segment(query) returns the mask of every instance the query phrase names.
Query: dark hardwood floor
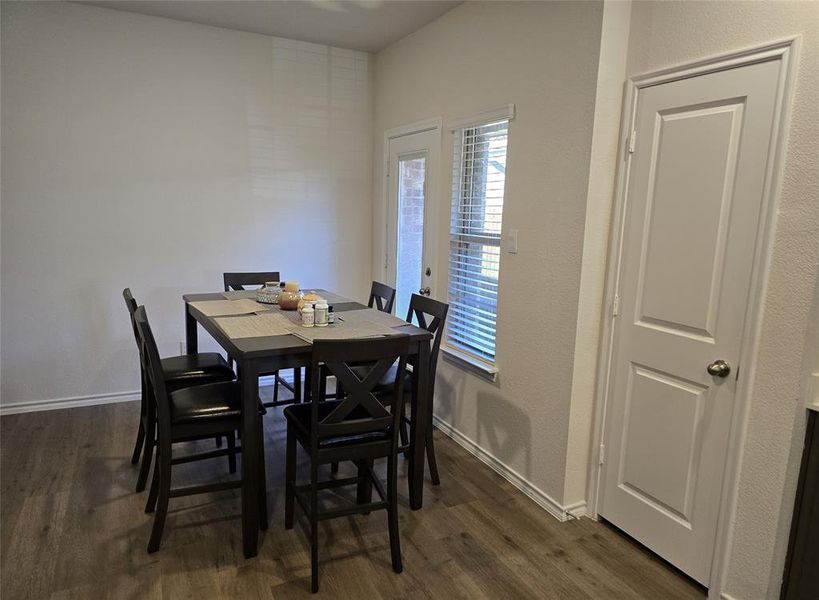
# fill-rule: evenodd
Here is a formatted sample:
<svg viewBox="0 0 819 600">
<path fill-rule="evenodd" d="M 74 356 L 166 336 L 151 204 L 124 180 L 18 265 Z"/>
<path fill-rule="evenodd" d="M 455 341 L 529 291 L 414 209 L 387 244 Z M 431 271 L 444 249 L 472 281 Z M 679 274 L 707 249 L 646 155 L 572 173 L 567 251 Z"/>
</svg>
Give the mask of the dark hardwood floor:
<svg viewBox="0 0 819 600">
<path fill-rule="evenodd" d="M 172 499 L 162 547 L 155 555 L 145 553 L 152 519 L 143 512 L 146 495 L 132 492 L 137 470 L 129 464 L 138 412 L 136 402 L 114 405 L 7 416 L 0 419 L 0 594 L 3 599 L 286 598 L 309 597 L 310 568 L 306 537 L 298 525 L 292 532 L 283 530 L 284 424 L 280 409 L 266 416 L 266 447 L 270 529 L 261 535 L 259 557 L 248 561 L 242 557 L 239 492 Z M 442 485 L 433 488 L 427 481 L 424 509 L 414 512 L 407 508 L 406 479 L 399 480 L 403 575 L 391 570 L 385 512 L 325 522 L 320 531 L 321 596 L 343 598 L 511 598 L 600 599 L 631 598 L 661 599 L 705 597 L 698 587 L 610 527 L 587 519 L 560 523 L 453 441 L 435 432 Z M 177 467 L 181 482 L 228 477 L 226 458 Z"/>
</svg>

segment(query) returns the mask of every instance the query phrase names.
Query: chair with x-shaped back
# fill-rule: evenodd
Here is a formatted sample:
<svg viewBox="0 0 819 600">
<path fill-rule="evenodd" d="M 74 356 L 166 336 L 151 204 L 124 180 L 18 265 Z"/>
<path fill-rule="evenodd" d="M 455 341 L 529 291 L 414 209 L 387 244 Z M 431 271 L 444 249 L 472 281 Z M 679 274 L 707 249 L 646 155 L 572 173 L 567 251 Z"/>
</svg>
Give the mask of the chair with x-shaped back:
<svg viewBox="0 0 819 600">
<path fill-rule="evenodd" d="M 293 528 L 295 500 L 309 517 L 313 592 L 318 591 L 318 521 L 353 514 L 364 514 L 380 509 L 387 509 L 393 570 L 402 571 L 397 513 L 397 470 L 398 436 L 404 380 L 400 377 L 393 380 L 391 394 L 376 396 L 373 390 L 397 360 L 401 372 L 405 371 L 409 347 L 409 335 L 397 335 L 388 337 L 357 340 L 318 340 L 314 342 L 311 360 L 311 401 L 290 406 L 284 410 L 287 426 L 285 528 Z M 320 511 L 318 507 L 318 490 L 355 484 L 359 487 L 355 505 Z M 318 482 L 318 465 L 351 460 L 358 466 L 358 476 Z M 296 458 L 297 442 L 308 453 L 310 461 L 310 484 L 296 487 Z M 343 400 L 321 401 L 326 374 L 334 375 L 344 386 L 347 394 Z M 373 473 L 372 462 L 380 458 L 387 458 L 387 488 Z M 356 375 L 351 364 L 367 369 L 362 376 Z M 373 503 L 370 498 L 373 485 L 381 500 Z"/>
</svg>

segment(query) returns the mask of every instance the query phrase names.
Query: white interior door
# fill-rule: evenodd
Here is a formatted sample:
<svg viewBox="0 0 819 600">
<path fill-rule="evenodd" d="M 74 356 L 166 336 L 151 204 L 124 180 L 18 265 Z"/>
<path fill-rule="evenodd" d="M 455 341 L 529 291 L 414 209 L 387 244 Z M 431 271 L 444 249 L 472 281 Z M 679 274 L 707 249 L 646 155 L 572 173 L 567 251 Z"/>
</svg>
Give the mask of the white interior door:
<svg viewBox="0 0 819 600">
<path fill-rule="evenodd" d="M 636 134 L 626 195 L 619 286 L 615 302 L 619 304 L 609 388 L 600 514 L 704 585 L 709 582 L 738 371 L 738 361 L 748 303 L 780 66 L 773 60 L 639 89 L 635 126 Z"/>
<path fill-rule="evenodd" d="M 435 208 L 432 201 L 433 179 L 436 172 L 440 153 L 440 130 L 436 128 L 389 139 L 387 179 L 388 200 L 387 213 L 387 251 L 386 262 L 388 279 L 396 288 L 395 314 L 403 319 L 407 314 L 410 298 L 413 293 L 435 296 L 435 258 Z"/>
</svg>

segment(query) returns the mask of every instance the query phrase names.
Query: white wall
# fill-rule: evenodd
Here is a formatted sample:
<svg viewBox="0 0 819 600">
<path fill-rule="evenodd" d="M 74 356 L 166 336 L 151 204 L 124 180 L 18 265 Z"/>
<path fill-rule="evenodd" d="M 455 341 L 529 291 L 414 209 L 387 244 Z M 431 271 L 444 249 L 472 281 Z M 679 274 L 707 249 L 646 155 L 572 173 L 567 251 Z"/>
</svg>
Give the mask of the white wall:
<svg viewBox="0 0 819 600">
<path fill-rule="evenodd" d="M 769 282 L 766 293 L 760 350 L 742 462 L 733 540 L 730 546 L 725 592 L 736 599 L 778 598 L 805 424 L 803 385 L 810 362 L 802 357 L 815 340 L 806 340 L 819 258 L 819 43 L 819 2 L 646 2 L 633 4 L 628 69 L 631 75 L 725 52 L 762 44 L 798 33 L 803 37 L 801 50 Z"/>
<path fill-rule="evenodd" d="M 176 354 L 184 337 L 181 293 L 220 290 L 223 270 L 281 270 L 283 277 L 361 297 L 369 290 L 371 254 L 371 107 L 370 56 L 363 53 L 69 3 L 2 3 L 2 404 L 118 393 L 138 388 L 137 358 L 121 292 L 126 285 L 148 309 L 163 354 Z"/>
<path fill-rule="evenodd" d="M 605 0 L 601 36 L 587 200 L 578 307 L 567 452 L 564 503 L 571 506 L 586 505 L 590 461 L 595 455 L 591 448 L 593 415 L 595 410 L 596 388 L 602 323 L 609 236 L 617 168 L 619 164 L 620 126 L 629 38 L 631 0 Z"/>
<path fill-rule="evenodd" d="M 497 346 L 498 382 L 494 384 L 447 362 L 441 362 L 436 387 L 436 415 L 528 482 L 531 492 L 547 505 L 562 506 L 579 286 L 602 13 L 602 2 L 470 2 L 462 5 L 376 55 L 375 76 L 374 264 L 374 276 L 382 274 L 384 229 L 381 155 L 385 130 L 434 117 L 442 117 L 445 125 L 439 193 L 439 223 L 438 290 L 445 290 L 453 136 L 445 129 L 448 121 L 515 103 L 517 113 L 509 128 L 508 163 L 503 229 L 519 229 L 519 255 L 502 253 Z"/>
</svg>

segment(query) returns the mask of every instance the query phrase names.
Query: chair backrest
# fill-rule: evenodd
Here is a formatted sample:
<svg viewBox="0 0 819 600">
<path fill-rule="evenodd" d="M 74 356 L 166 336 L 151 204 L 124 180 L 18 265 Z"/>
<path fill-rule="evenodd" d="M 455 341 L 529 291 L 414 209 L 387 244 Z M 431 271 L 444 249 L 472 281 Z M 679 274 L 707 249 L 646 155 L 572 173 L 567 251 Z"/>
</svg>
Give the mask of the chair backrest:
<svg viewBox="0 0 819 600">
<path fill-rule="evenodd" d="M 396 376 L 391 397 L 376 396 L 372 390 L 395 362 L 399 363 L 397 373 L 405 373 L 409 348 L 409 335 L 402 334 L 387 337 L 349 340 L 318 340 L 314 342 L 311 361 L 312 411 L 311 441 L 316 449 L 321 440 L 329 437 L 350 436 L 382 432 L 392 434 L 393 445 L 397 445 L 397 433 L 401 415 L 399 402 L 403 401 L 403 377 Z M 344 388 L 346 396 L 329 414 L 320 416 L 319 410 L 321 385 L 327 375 L 334 375 Z M 367 375 L 361 378 L 350 367 L 355 366 L 357 371 L 361 371 L 361 364 L 369 368 Z"/>
<path fill-rule="evenodd" d="M 396 295 L 396 290 L 387 285 L 373 280 L 367 307 L 373 308 L 386 313 L 392 313 Z"/>
<path fill-rule="evenodd" d="M 223 272 L 224 287 L 224 291 L 229 291 L 233 290 L 238 291 L 245 290 L 245 285 L 263 286 L 265 282 L 272 281 L 280 281 L 280 272 Z"/>
<path fill-rule="evenodd" d="M 144 306 L 139 306 L 134 313 L 134 320 L 141 348 L 140 357 L 143 369 L 154 395 L 157 411 L 158 420 L 161 433 L 165 427 L 170 428 L 170 410 L 165 379 L 157 346 L 149 324 Z"/>
<path fill-rule="evenodd" d="M 430 368 L 429 372 L 430 382 L 434 382 L 437 368 L 438 356 L 449 306 L 448 304 L 414 293 L 411 297 L 406 321 L 410 323 L 416 322 L 418 326 L 432 333 L 434 337 L 430 355 Z"/>
<path fill-rule="evenodd" d="M 129 288 L 125 288 L 122 294 L 124 298 L 128 311 L 137 347 L 141 355 L 141 346 L 139 336 L 134 318 L 134 314 L 137 308 L 137 304 Z"/>
</svg>

